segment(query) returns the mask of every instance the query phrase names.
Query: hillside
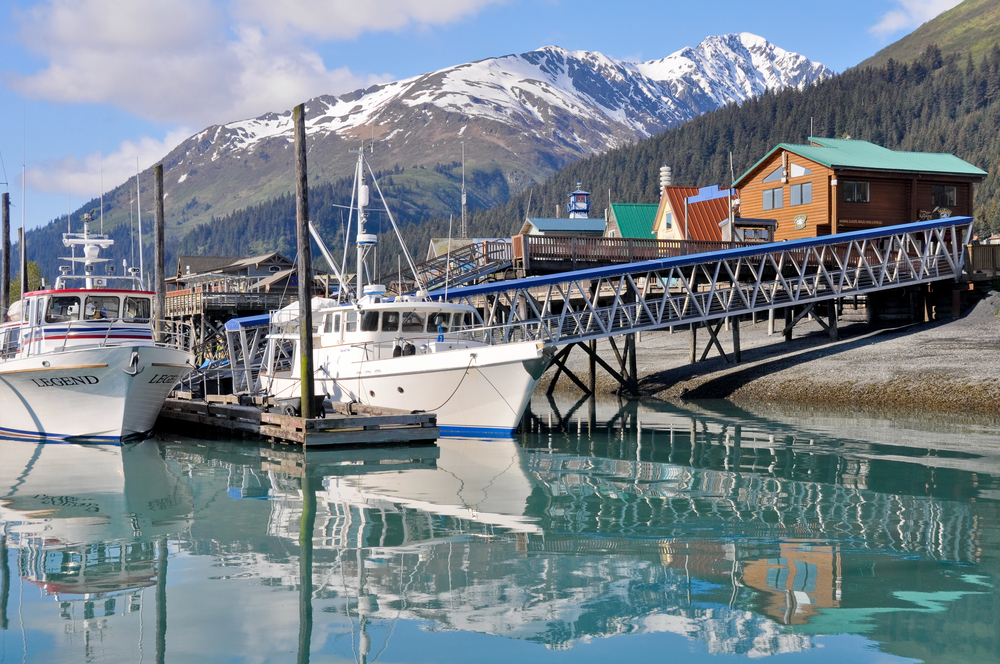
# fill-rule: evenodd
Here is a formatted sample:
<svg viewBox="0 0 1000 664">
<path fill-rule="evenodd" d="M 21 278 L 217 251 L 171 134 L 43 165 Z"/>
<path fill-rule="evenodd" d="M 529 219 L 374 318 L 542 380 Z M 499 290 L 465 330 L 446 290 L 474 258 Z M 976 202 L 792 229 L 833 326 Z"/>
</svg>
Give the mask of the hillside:
<svg viewBox="0 0 1000 664">
<path fill-rule="evenodd" d="M 467 171 L 501 176 L 505 183 L 495 182 L 492 189 L 517 193 L 541 181 L 569 163 L 647 137 L 713 109 L 788 86 L 801 87 L 833 74 L 827 67 L 780 48 L 755 35 L 744 33 L 711 37 L 660 60 L 638 63 L 615 60 L 594 51 L 568 51 L 556 46 L 464 64 L 338 96 L 321 96 L 306 101 L 311 182 L 324 183 L 352 174 L 353 164 L 347 151 L 365 141 L 376 142 L 377 168 L 396 170 L 401 183 L 436 193 L 431 198 L 415 197 L 414 204 L 433 216 L 458 211 L 458 192 L 449 181 L 429 175 L 437 165 L 461 161 L 464 153 Z M 180 237 L 197 225 L 292 191 L 291 111 L 284 111 L 206 128 L 176 146 L 163 160 L 168 240 Z M 128 221 L 136 183 L 132 179 L 104 195 L 104 221 L 107 228 Z M 151 169 L 140 174 L 143 200 L 151 200 Z M 485 197 L 476 204 L 491 206 L 507 200 Z"/>
<path fill-rule="evenodd" d="M 917 30 L 888 46 L 859 64 L 857 68 L 884 66 L 891 58 L 897 62 L 911 62 L 920 57 L 932 43 L 937 46 L 945 57 L 952 56 L 966 57 L 970 53 L 975 60 L 981 60 L 994 45 L 1000 43 L 1000 4 L 995 0 L 966 0 L 960 4 L 920 26 Z"/>
</svg>

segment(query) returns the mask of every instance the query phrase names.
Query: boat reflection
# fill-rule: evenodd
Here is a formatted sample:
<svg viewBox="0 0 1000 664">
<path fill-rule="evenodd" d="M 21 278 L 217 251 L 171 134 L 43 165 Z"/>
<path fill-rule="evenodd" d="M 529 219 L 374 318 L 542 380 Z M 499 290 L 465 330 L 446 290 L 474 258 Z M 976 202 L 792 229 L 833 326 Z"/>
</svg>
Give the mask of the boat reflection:
<svg viewBox="0 0 1000 664">
<path fill-rule="evenodd" d="M 409 631 L 407 648 L 427 646 L 443 630 L 495 635 L 584 654 L 595 638 L 676 633 L 706 652 L 755 656 L 809 650 L 823 634 L 862 634 L 888 653 L 931 660 L 947 632 L 950 651 L 988 662 L 1000 651 L 995 619 L 1000 613 L 1000 439 L 985 429 L 964 436 L 961 448 L 931 428 L 897 423 L 892 431 L 807 416 L 784 418 L 746 412 L 613 403 L 577 404 L 536 402 L 529 430 L 516 440 L 440 439 L 438 446 L 318 452 L 232 441 L 149 441 L 119 449 L 120 457 L 98 457 L 111 450 L 88 448 L 86 463 L 73 446 L 28 446 L 0 472 L 1 517 L 22 578 L 64 598 L 74 593 L 91 602 L 94 617 L 116 592 L 130 604 L 153 582 L 166 601 L 166 555 L 211 560 L 203 576 L 181 577 L 190 584 L 212 583 L 218 600 L 205 620 L 227 621 L 219 607 L 239 605 L 251 582 L 259 602 L 281 588 L 298 590 L 298 661 L 318 652 L 366 661 L 393 646 L 390 636 L 406 622 L 426 628 Z M 234 613 L 232 620 L 259 621 L 247 627 L 280 639 L 270 612 Z M 181 649 L 199 622 L 189 616 L 167 640 L 164 620 L 163 648 Z M 244 646 L 231 642 L 216 646 L 220 657 Z M 181 609 L 198 617 L 201 607 L 184 604 Z"/>
</svg>

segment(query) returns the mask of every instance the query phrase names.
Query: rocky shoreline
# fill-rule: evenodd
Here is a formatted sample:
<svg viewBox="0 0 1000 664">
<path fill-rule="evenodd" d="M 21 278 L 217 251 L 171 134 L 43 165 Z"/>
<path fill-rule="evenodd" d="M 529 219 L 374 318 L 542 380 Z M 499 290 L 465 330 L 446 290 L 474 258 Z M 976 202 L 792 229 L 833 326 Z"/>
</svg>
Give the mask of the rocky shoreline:
<svg viewBox="0 0 1000 664">
<path fill-rule="evenodd" d="M 815 321 L 801 321 L 795 328 L 792 341 L 784 342 L 779 332 L 768 337 L 766 322 L 740 324 L 742 363 L 732 364 L 732 334 L 722 331 L 718 334 L 729 359 L 728 365 L 714 350 L 704 362 L 689 364 L 690 332 L 686 330 L 645 332 L 637 340 L 637 362 L 642 398 L 672 401 L 694 401 L 704 399 L 727 399 L 736 403 L 814 406 L 889 414 L 927 412 L 946 413 L 981 421 L 1000 416 L 1000 292 L 993 291 L 957 319 L 896 326 L 873 326 L 862 323 L 840 325 L 840 341 L 830 342 L 827 332 Z M 580 349 L 574 349 L 566 365 L 586 383 L 587 357 Z M 598 368 L 597 392 L 608 394 L 617 392 L 619 385 L 602 369 Z M 598 352 L 613 367 L 618 365 L 608 340 L 599 341 Z M 556 392 L 579 393 L 579 389 L 567 378 L 557 381 Z M 556 372 L 550 367 L 536 391 L 544 393 Z M 698 330 L 698 357 L 708 341 L 708 333 Z"/>
</svg>

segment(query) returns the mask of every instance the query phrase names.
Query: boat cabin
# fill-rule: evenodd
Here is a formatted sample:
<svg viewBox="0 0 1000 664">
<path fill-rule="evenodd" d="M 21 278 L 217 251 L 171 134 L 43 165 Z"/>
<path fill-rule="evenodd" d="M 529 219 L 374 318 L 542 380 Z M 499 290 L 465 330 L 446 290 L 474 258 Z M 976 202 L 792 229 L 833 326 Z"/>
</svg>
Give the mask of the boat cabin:
<svg viewBox="0 0 1000 664">
<path fill-rule="evenodd" d="M 151 339 L 150 324 L 154 293 L 142 291 L 78 289 L 34 291 L 11 305 L 8 311 L 9 321 L 0 326 L 0 353 L 4 360 L 17 354 L 23 340 L 32 344 L 34 352 L 44 352 L 55 348 L 93 344 L 95 339 L 106 344 L 126 339 Z"/>
</svg>

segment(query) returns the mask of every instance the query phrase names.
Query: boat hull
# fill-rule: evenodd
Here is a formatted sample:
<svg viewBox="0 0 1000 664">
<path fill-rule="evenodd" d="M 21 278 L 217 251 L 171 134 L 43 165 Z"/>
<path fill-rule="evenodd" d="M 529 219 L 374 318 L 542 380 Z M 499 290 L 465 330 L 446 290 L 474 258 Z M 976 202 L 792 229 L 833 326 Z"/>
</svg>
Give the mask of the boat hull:
<svg viewBox="0 0 1000 664">
<path fill-rule="evenodd" d="M 329 355 L 317 354 L 315 391 L 335 401 L 361 403 L 410 411 L 435 412 L 442 434 L 505 437 L 514 433 L 539 379 L 551 360 L 552 348 L 538 343 L 528 342 L 489 346 L 481 346 L 426 354 L 365 361 L 332 361 Z M 299 396 L 299 380 L 288 376 L 273 379 L 272 393 L 279 398 Z"/>
<path fill-rule="evenodd" d="M 164 401 L 175 383 L 192 371 L 193 356 L 187 351 L 175 348 L 154 346 L 110 346 L 46 354 L 5 361 L 0 372 L 0 436 L 115 444 L 127 438 L 144 436 L 152 429 Z"/>
</svg>

